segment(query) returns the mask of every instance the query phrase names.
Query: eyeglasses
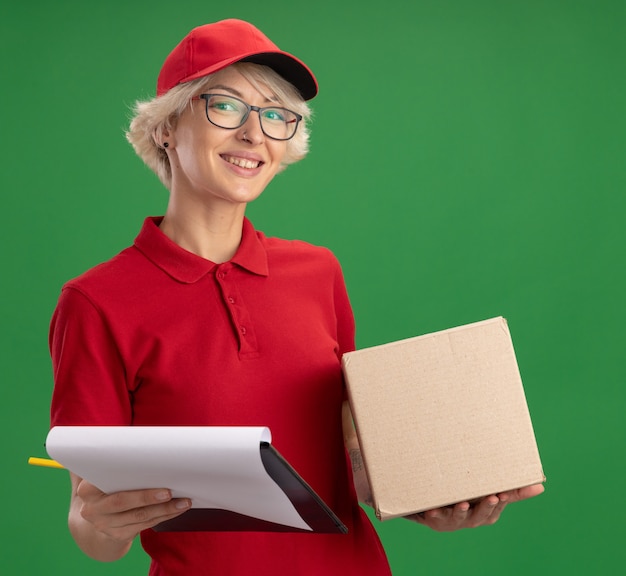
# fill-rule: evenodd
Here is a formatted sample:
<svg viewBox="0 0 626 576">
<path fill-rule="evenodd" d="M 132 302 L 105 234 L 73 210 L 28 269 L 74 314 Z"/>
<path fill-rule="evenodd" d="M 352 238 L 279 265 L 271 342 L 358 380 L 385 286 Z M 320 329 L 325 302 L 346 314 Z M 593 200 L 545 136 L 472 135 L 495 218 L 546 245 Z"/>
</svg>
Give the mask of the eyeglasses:
<svg viewBox="0 0 626 576">
<path fill-rule="evenodd" d="M 203 99 L 206 105 L 206 115 L 209 122 L 218 127 L 231 130 L 241 127 L 247 120 L 251 111 L 256 111 L 259 116 L 261 130 L 266 136 L 275 140 L 290 140 L 295 134 L 299 123 L 302 119 L 301 115 L 285 108 L 279 107 L 259 107 L 250 105 L 236 97 L 222 94 L 202 94 L 192 99 L 196 100 Z"/>
</svg>

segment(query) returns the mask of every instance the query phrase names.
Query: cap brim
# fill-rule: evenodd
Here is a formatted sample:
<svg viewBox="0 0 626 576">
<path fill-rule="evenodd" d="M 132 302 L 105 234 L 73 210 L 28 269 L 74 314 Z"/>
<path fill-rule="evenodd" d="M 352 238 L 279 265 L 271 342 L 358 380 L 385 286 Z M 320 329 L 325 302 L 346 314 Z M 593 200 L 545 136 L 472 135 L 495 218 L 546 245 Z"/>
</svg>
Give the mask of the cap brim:
<svg viewBox="0 0 626 576">
<path fill-rule="evenodd" d="M 288 81 L 295 86 L 302 96 L 304 100 L 309 100 L 316 96 L 318 92 L 318 86 L 315 77 L 306 65 L 294 57 L 289 54 L 280 52 L 268 52 L 252 55 L 244 58 L 239 61 L 251 62 L 267 66 L 271 68 Z"/>
<path fill-rule="evenodd" d="M 237 62 L 250 62 L 268 66 L 293 85 L 300 93 L 304 100 L 309 100 L 315 97 L 318 92 L 318 84 L 311 70 L 302 62 L 290 54 L 283 52 L 265 52 L 263 53 L 255 53 L 247 55 L 239 55 L 233 58 L 224 60 L 211 66 L 198 71 L 193 74 L 182 79 L 179 83 L 185 83 L 219 71 Z"/>
</svg>

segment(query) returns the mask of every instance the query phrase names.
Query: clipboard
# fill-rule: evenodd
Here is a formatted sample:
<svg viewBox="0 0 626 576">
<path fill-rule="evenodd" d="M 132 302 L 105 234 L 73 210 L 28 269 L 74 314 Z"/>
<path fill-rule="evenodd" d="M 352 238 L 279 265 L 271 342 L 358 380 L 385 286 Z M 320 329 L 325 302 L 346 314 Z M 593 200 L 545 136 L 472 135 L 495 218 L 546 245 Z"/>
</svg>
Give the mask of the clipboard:
<svg viewBox="0 0 626 576">
<path fill-rule="evenodd" d="M 335 514 L 295 470 L 269 442 L 260 442 L 260 451 L 262 462 L 269 476 L 280 486 L 303 519 L 315 533 L 348 533 L 348 529 Z M 153 528 L 156 531 L 245 531 L 276 532 L 298 532 L 307 533 L 307 530 L 266 521 L 223 509 L 198 508 L 189 510 L 176 518 L 161 523 Z"/>
<path fill-rule="evenodd" d="M 271 433 L 268 427 L 228 426 L 224 427 L 94 426 L 58 426 L 51 429 L 46 440 L 47 451 L 61 465 L 108 493 L 138 489 L 168 487 L 175 498 L 191 497 L 192 508 L 174 519 L 165 521 L 153 528 L 157 531 L 241 531 L 347 533 L 348 529 L 312 488 L 271 444 Z"/>
</svg>

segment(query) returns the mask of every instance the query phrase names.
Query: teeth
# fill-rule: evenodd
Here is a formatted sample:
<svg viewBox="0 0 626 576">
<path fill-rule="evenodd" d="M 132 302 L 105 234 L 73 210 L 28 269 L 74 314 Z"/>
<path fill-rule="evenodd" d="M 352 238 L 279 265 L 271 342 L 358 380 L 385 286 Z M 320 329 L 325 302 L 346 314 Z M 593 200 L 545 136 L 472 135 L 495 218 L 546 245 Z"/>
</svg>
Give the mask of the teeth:
<svg viewBox="0 0 626 576">
<path fill-rule="evenodd" d="M 247 169 L 253 169 L 258 167 L 260 163 L 259 161 L 253 161 L 241 158 L 233 157 L 224 157 L 224 159 L 233 164 Z"/>
</svg>

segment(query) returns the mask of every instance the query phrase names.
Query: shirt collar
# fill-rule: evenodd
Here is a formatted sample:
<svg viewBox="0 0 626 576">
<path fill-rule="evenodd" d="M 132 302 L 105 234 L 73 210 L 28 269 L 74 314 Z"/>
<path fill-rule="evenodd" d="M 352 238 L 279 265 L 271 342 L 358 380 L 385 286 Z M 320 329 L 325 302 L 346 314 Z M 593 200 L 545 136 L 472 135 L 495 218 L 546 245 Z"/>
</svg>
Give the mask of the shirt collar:
<svg viewBox="0 0 626 576">
<path fill-rule="evenodd" d="M 134 245 L 143 255 L 177 281 L 185 283 L 194 283 L 213 270 L 218 265 L 213 262 L 186 250 L 174 242 L 161 231 L 159 227 L 163 217 L 147 217 L 139 234 L 135 240 Z M 263 276 L 268 276 L 267 254 L 261 239 L 248 219 L 244 218 L 241 243 L 230 262 L 252 273 Z"/>
</svg>

